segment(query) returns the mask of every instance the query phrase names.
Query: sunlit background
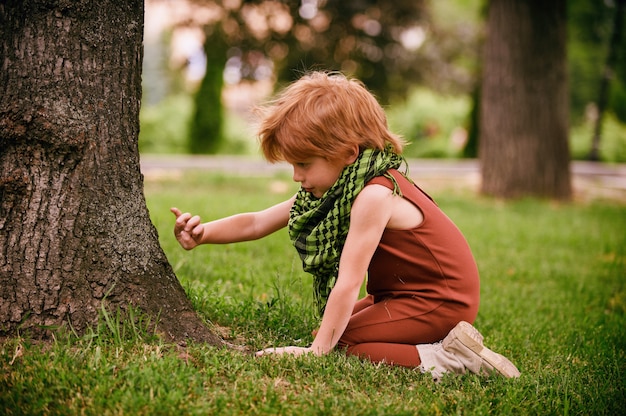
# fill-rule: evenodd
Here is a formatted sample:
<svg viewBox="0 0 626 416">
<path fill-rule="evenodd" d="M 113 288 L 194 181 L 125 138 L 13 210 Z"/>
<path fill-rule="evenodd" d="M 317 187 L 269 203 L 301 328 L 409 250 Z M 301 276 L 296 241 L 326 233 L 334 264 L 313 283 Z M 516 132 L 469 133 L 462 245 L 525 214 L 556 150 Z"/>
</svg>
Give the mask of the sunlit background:
<svg viewBox="0 0 626 416">
<path fill-rule="evenodd" d="M 386 108 L 392 129 L 410 141 L 405 154 L 410 157 L 431 158 L 476 157 L 477 134 L 472 118 L 479 88 L 482 46 L 486 29 L 486 0 L 397 1 L 373 0 L 301 0 L 285 1 L 263 0 L 146 0 L 140 151 L 145 154 L 235 154 L 258 155 L 252 108 L 270 97 L 272 93 L 308 70 L 338 70 L 362 80 Z M 577 0 L 568 2 L 568 59 L 570 94 L 570 146 L 573 159 L 585 159 L 589 153 L 595 124 L 599 116 L 597 105 L 603 73 L 611 48 L 617 48 L 614 67 L 610 77 L 608 104 L 602 118 L 602 159 L 611 162 L 626 162 L 626 50 L 623 29 L 617 45 L 611 45 L 611 36 L 615 28 L 617 7 L 613 0 Z"/>
</svg>

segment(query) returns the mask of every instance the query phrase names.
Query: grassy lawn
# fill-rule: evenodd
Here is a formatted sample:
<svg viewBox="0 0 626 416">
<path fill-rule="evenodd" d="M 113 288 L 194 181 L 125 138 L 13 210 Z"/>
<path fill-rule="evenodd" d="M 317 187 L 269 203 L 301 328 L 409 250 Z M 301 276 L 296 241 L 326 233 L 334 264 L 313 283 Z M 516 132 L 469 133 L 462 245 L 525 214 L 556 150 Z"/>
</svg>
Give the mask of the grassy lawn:
<svg viewBox="0 0 626 416">
<path fill-rule="evenodd" d="M 604 201 L 559 204 L 529 199 L 509 203 L 475 196 L 469 190 L 425 187 L 464 232 L 476 256 L 482 279 L 482 300 L 476 327 L 483 333 L 487 345 L 509 357 L 522 372 L 521 379 L 506 380 L 499 377 L 451 376 L 436 384 L 418 371 L 368 363 L 334 353 L 324 357 L 266 357 L 259 359 L 230 350 L 220 350 L 202 345 L 171 345 L 161 341 L 138 325 L 131 325 L 103 313 L 101 325 L 88 335 L 78 337 L 59 334 L 55 343 L 42 345 L 21 337 L 0 344 L 0 414 L 176 415 L 197 414 L 331 414 L 335 415 L 540 414 L 621 414 L 626 402 L 626 204 Z M 205 246 L 187 253 L 178 246 L 172 235 L 173 216 L 168 211 L 171 205 L 199 214 L 206 220 L 246 210 L 258 210 L 284 199 L 297 190 L 288 177 L 240 178 L 190 172 L 183 178 L 146 180 L 147 201 L 163 247 L 196 308 L 227 340 L 256 349 L 270 346 L 311 344 L 310 332 L 318 323 L 312 307 L 311 278 L 301 271 L 299 261 L 284 230 L 263 240 L 235 245 Z"/>
</svg>

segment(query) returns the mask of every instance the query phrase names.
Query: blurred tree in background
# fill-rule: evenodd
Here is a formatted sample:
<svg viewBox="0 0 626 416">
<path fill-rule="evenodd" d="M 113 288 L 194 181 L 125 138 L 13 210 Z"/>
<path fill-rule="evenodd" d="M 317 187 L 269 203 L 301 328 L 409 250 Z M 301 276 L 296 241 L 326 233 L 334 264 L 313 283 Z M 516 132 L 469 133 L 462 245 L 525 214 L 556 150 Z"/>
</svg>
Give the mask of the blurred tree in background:
<svg viewBox="0 0 626 416">
<path fill-rule="evenodd" d="M 590 103 L 597 103 L 600 85 L 611 44 L 611 36 L 614 30 L 615 18 L 621 7 L 623 14 L 624 0 L 607 1 L 587 0 L 568 1 L 568 67 L 572 86 L 570 96 L 572 121 L 576 122 L 585 117 L 586 112 L 593 111 L 590 107 Z M 616 38 L 614 65 L 612 77 L 612 97 L 609 108 L 614 111 L 622 121 L 626 123 L 626 35 L 623 30 L 620 36 Z"/>
<path fill-rule="evenodd" d="M 224 80 L 224 69 L 227 61 L 226 57 L 229 44 L 229 37 L 220 24 L 214 24 L 204 28 L 205 38 L 203 50 L 206 61 L 204 75 L 197 91 L 194 96 L 194 107 L 190 123 L 189 138 L 189 152 L 196 154 L 217 153 L 223 140 L 223 107 L 221 99 Z"/>
<path fill-rule="evenodd" d="M 610 27 L 610 34 L 607 42 L 603 42 L 606 47 L 600 49 L 604 54 L 604 60 L 599 60 L 593 68 L 600 71 L 597 94 L 593 113 L 594 121 L 593 136 L 590 150 L 587 158 L 594 161 L 600 160 L 600 142 L 602 134 L 602 124 L 606 111 L 612 111 L 621 121 L 626 121 L 626 86 L 623 82 L 626 74 L 626 58 L 623 26 L 624 22 L 624 14 L 626 10 L 626 0 L 616 0 L 613 8 L 611 19 L 612 25 L 604 25 L 600 27 Z M 585 18 L 593 17 L 592 13 L 579 13 L 578 17 Z M 617 74 L 622 73 L 622 80 Z"/>
<path fill-rule="evenodd" d="M 388 102 L 392 95 L 405 96 L 408 85 L 419 81 L 423 77 L 420 72 L 426 67 L 422 61 L 428 59 L 416 52 L 424 42 L 430 18 L 422 0 L 402 0 L 391 2 L 383 0 L 329 0 L 325 1 L 307 0 L 289 2 L 294 24 L 284 44 L 288 49 L 284 59 L 272 58 L 277 65 L 278 80 L 288 82 L 298 79 L 307 69 L 336 70 L 354 76 L 364 82 L 378 97 L 382 102 Z"/>
<path fill-rule="evenodd" d="M 180 91 L 159 104 L 159 111 L 148 105 L 143 106 L 141 145 L 149 151 L 192 151 L 196 153 L 249 153 L 252 133 L 247 130 L 250 104 L 312 69 L 338 70 L 363 80 L 384 105 L 390 105 L 388 112 L 393 128 L 413 143 L 406 149 L 408 157 L 476 157 L 478 149 L 482 57 L 481 52 L 486 24 L 487 0 L 427 0 L 386 2 L 381 0 L 248 0 L 191 0 L 181 1 L 147 0 L 147 13 L 157 4 L 168 5 L 168 19 L 177 23 L 161 40 L 171 45 L 170 54 L 180 55 L 183 48 L 174 39 L 179 31 L 194 28 L 201 36 L 196 52 L 190 55 L 186 66 L 178 59 L 173 72 L 170 67 L 170 91 Z M 573 128 L 569 131 L 573 156 L 584 159 L 589 149 L 593 119 L 597 119 L 601 78 L 608 53 L 617 0 L 567 0 L 567 75 L 571 85 L 568 107 Z M 626 121 L 626 70 L 623 34 L 616 50 L 615 69 L 611 72 L 602 160 L 626 161 L 626 127 L 617 120 Z M 155 84 L 154 47 L 147 41 L 144 77 L 147 86 Z M 154 97 L 163 95 L 164 85 L 144 89 L 144 104 L 154 103 Z M 183 65 L 189 71 L 206 75 L 190 83 L 181 76 Z M 250 101 L 233 101 L 233 93 L 255 97 Z M 147 15 L 148 26 L 154 19 Z M 188 117 L 192 122 L 181 125 Z"/>
<path fill-rule="evenodd" d="M 310 69 L 336 70 L 360 79 L 374 92 L 382 103 L 388 103 L 392 98 L 405 99 L 411 85 L 422 84 L 441 91 L 466 92 L 471 89 L 474 78 L 469 58 L 463 66 L 455 64 L 476 49 L 475 34 L 470 32 L 461 34 L 435 26 L 428 12 L 427 2 L 420 0 L 402 0 L 391 2 L 380 0 L 295 0 L 278 2 L 273 0 L 240 1 L 236 0 L 192 0 L 196 7 L 209 12 L 191 16 L 180 25 L 200 26 L 205 35 L 206 73 L 196 94 L 195 108 L 190 131 L 192 153 L 214 153 L 219 150 L 221 137 L 221 105 L 219 99 L 223 82 L 218 75 L 224 71 L 232 82 L 254 81 L 275 76 L 279 86 L 298 78 Z"/>
<path fill-rule="evenodd" d="M 566 20 L 566 0 L 555 0 L 548 2 L 540 0 L 490 0 L 488 14 L 488 31 L 486 41 L 481 93 L 479 153 L 482 173 L 482 192 L 499 197 L 512 198 L 523 196 L 536 196 L 567 200 L 571 195 L 568 141 L 568 92 L 566 46 L 567 41 Z"/>
</svg>

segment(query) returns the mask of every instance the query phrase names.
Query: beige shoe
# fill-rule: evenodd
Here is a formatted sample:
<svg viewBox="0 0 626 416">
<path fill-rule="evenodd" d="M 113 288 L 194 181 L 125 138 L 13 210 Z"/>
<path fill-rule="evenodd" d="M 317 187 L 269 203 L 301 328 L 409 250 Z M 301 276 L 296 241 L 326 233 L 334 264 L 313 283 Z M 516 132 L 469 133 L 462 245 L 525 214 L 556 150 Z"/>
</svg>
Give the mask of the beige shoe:
<svg viewBox="0 0 626 416">
<path fill-rule="evenodd" d="M 514 364 L 505 357 L 487 348 L 483 344 L 483 336 L 472 325 L 465 321 L 461 321 L 456 325 L 444 339 L 442 343 L 443 349 L 454 354 L 465 366 L 468 370 L 476 374 L 488 374 L 494 371 L 494 370 L 506 377 L 510 378 L 519 377 L 520 373 Z"/>
<path fill-rule="evenodd" d="M 466 374 L 466 368 L 464 364 L 455 354 L 444 349 L 441 342 L 432 344 L 422 344 L 416 345 L 421 361 L 419 368 L 422 373 L 430 373 L 431 376 L 434 382 L 439 382 L 445 373 L 459 374 Z"/>
<path fill-rule="evenodd" d="M 424 373 L 429 372 L 435 382 L 439 382 L 445 373 L 464 374 L 468 371 L 477 374 L 487 375 L 495 371 L 509 378 L 521 376 L 518 369 L 505 357 L 490 350 L 483 345 L 483 336 L 468 322 L 460 321 L 441 342 L 433 344 L 422 344 L 416 345 L 421 361 L 420 370 Z"/>
</svg>

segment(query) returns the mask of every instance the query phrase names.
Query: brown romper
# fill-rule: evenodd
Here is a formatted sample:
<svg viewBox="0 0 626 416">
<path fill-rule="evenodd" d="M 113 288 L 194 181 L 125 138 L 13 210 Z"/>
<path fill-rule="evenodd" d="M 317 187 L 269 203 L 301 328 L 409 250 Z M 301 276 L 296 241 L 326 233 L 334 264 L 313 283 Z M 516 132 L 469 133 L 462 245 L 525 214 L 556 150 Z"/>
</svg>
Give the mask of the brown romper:
<svg viewBox="0 0 626 416">
<path fill-rule="evenodd" d="M 348 354 L 355 355 L 374 361 L 410 367 L 419 366 L 420 359 L 415 345 L 438 342 L 461 320 L 473 323 L 478 311 L 479 299 L 479 276 L 476 264 L 468 244 L 458 228 L 425 193 L 395 170 L 389 170 L 396 179 L 403 196 L 417 206 L 423 214 L 424 220 L 417 228 L 406 230 L 385 230 L 368 268 L 367 296 L 357 302 L 347 327 L 339 342 L 339 346 L 346 348 Z M 373 179 L 368 184 L 378 184 L 394 189 L 390 179 L 381 176 Z"/>
</svg>

